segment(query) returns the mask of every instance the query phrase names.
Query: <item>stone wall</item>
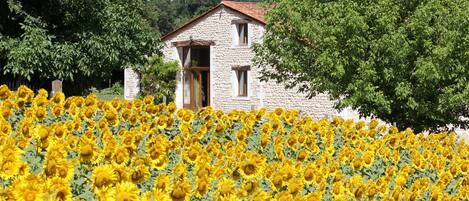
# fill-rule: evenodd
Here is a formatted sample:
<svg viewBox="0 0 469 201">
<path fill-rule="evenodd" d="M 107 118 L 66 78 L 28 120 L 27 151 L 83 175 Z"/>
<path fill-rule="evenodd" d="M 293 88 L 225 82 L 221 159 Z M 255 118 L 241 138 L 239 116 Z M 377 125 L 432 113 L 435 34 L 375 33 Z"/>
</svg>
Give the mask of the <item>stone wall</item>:
<svg viewBox="0 0 469 201">
<path fill-rule="evenodd" d="M 248 24 L 249 41 L 249 45 L 245 47 L 241 47 L 234 45 L 234 38 L 236 35 L 236 28 L 231 22 L 234 20 L 246 18 L 245 16 L 235 11 L 221 7 L 197 22 L 187 27 L 179 33 L 166 40 L 163 52 L 166 58 L 180 62 L 178 52 L 175 47 L 172 47 L 171 43 L 177 41 L 183 41 L 192 39 L 203 40 L 212 40 L 216 43 L 211 48 L 211 64 L 210 68 L 211 76 L 211 104 L 213 107 L 227 111 L 234 109 L 240 109 L 249 110 L 256 108 L 265 107 L 270 110 L 279 107 L 298 109 L 304 114 L 319 118 L 328 117 L 338 114 L 333 108 L 333 102 L 329 100 L 327 95 L 321 94 L 311 99 L 306 99 L 304 94 L 297 93 L 295 89 L 287 90 L 280 84 L 269 82 L 262 82 L 257 78 L 260 76 L 256 67 L 252 66 L 248 74 L 248 97 L 238 97 L 234 92 L 237 84 L 235 72 L 230 67 L 238 65 L 251 65 L 254 54 L 250 46 L 254 42 L 261 42 L 264 30 L 264 26 L 254 21 Z M 182 73 L 178 77 L 178 85 L 176 95 L 176 103 L 178 107 L 182 107 Z"/>
</svg>

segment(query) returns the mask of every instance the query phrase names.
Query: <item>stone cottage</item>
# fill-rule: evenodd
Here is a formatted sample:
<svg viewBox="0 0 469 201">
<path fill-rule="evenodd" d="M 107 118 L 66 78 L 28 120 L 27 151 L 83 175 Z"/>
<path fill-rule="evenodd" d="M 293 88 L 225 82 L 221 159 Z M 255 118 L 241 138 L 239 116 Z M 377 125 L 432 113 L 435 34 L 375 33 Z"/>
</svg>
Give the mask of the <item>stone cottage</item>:
<svg viewBox="0 0 469 201">
<path fill-rule="evenodd" d="M 257 3 L 249 2 L 239 2 L 225 0 L 201 15 L 191 20 L 178 29 L 162 37 L 164 44 L 163 52 L 166 59 L 176 61 L 180 64 L 181 70 L 177 77 L 176 104 L 179 108 L 187 108 L 195 110 L 202 107 L 209 106 L 227 111 L 234 109 L 250 110 L 264 107 L 271 110 L 277 107 L 281 107 L 300 110 L 302 114 L 309 115 L 315 118 L 331 117 L 337 115 L 347 118 L 358 119 L 358 113 L 350 109 L 346 109 L 339 113 L 333 108 L 334 102 L 325 94 L 320 94 L 311 99 L 293 89 L 287 90 L 283 85 L 272 82 L 262 82 L 258 79 L 259 75 L 259 68 L 251 64 L 254 54 L 251 47 L 252 44 L 261 42 L 266 23 L 264 16 L 264 11 Z M 139 81 L 138 74 L 126 68 L 124 78 L 126 99 L 133 99 L 139 91 Z M 461 137 L 469 142 L 469 131 L 457 130 Z"/>
<path fill-rule="evenodd" d="M 268 109 L 279 107 L 298 109 L 303 113 L 317 118 L 328 117 L 337 114 L 333 107 L 333 102 L 324 94 L 318 95 L 312 99 L 307 99 L 304 94 L 300 94 L 295 90 L 286 90 L 283 85 L 272 82 L 262 82 L 258 79 L 259 75 L 259 68 L 251 64 L 254 54 L 251 48 L 252 44 L 261 42 L 266 23 L 264 16 L 264 11 L 258 3 L 229 1 L 225 0 L 201 15 L 195 18 L 176 30 L 162 37 L 165 45 L 163 51 L 165 58 L 169 60 L 174 60 L 180 63 L 181 70 L 177 77 L 176 103 L 179 108 L 196 109 L 210 105 L 217 109 L 228 111 L 234 109 L 240 109 L 249 110 L 264 107 Z M 125 99 L 133 99 L 138 91 L 138 75 L 130 69 L 125 69 Z"/>
</svg>

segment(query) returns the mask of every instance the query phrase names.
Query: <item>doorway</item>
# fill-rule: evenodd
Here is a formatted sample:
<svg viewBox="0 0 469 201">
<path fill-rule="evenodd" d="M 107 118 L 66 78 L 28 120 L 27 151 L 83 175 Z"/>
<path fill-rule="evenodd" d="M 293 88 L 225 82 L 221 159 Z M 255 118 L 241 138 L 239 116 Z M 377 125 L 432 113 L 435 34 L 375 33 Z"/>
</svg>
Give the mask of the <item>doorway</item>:
<svg viewBox="0 0 469 201">
<path fill-rule="evenodd" d="M 184 58 L 183 62 L 184 66 L 183 79 L 183 107 L 189 109 L 196 111 L 202 108 L 210 105 L 210 47 L 202 46 L 197 46 L 195 47 L 184 47 Z"/>
</svg>

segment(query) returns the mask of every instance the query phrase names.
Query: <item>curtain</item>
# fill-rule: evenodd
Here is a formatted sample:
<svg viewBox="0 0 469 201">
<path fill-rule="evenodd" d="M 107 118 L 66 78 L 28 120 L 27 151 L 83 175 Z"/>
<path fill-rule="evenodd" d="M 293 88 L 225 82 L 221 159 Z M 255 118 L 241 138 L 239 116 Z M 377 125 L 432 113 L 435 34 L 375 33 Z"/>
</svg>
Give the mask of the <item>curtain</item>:
<svg viewBox="0 0 469 201">
<path fill-rule="evenodd" d="M 238 91 L 238 95 L 243 95 L 243 96 L 247 95 L 247 71 L 237 71 L 238 77 L 239 88 Z"/>
<path fill-rule="evenodd" d="M 244 25 L 246 24 L 239 24 L 239 44 L 241 45 L 245 44 L 244 37 L 244 33 L 246 30 L 245 31 L 245 27 Z"/>
<path fill-rule="evenodd" d="M 191 73 L 189 71 L 185 71 L 183 77 L 184 77 L 183 82 L 184 82 L 183 85 L 184 85 L 183 98 L 184 99 L 183 102 L 185 104 L 191 104 L 191 96 L 190 79 Z"/>
</svg>

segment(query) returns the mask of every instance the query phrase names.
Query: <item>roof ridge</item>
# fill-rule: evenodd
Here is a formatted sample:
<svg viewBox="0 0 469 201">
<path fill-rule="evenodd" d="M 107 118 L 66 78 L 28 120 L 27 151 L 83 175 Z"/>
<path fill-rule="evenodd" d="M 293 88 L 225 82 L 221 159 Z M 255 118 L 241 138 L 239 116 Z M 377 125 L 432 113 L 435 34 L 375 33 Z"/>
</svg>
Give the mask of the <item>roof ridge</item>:
<svg viewBox="0 0 469 201">
<path fill-rule="evenodd" d="M 258 6 L 258 2 L 247 2 L 227 1 L 221 1 L 221 2 L 207 11 L 200 15 L 193 18 L 183 25 L 182 26 L 167 34 L 160 38 L 163 40 L 167 39 L 167 38 L 183 29 L 189 25 L 197 21 L 205 16 L 209 14 L 218 8 L 222 6 L 240 13 L 264 25 L 266 24 L 264 17 L 264 13 L 265 13 L 264 9 Z M 255 5 L 253 6 L 245 6 L 247 5 Z"/>
</svg>

